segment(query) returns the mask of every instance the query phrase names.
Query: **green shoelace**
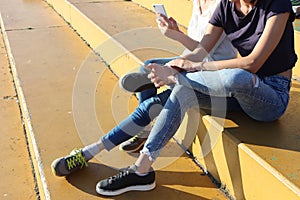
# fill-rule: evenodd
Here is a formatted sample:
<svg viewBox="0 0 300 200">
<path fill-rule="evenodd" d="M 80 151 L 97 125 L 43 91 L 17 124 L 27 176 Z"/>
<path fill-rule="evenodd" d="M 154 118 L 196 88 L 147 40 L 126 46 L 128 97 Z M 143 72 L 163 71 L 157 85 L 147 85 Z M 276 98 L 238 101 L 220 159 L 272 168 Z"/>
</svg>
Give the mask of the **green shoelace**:
<svg viewBox="0 0 300 200">
<path fill-rule="evenodd" d="M 83 156 L 81 150 L 74 150 L 74 154 L 69 158 L 66 160 L 68 169 L 71 170 L 79 166 L 81 167 L 79 168 L 87 167 L 88 165 Z"/>
</svg>

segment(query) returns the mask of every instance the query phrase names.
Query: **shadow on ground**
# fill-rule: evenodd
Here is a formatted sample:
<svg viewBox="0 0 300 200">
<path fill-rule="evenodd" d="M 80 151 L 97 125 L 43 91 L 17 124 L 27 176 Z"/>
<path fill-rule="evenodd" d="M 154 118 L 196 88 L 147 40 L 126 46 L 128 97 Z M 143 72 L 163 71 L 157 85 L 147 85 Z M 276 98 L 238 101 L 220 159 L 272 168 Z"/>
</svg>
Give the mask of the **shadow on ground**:
<svg viewBox="0 0 300 200">
<path fill-rule="evenodd" d="M 198 172 L 180 172 L 156 171 L 157 180 L 156 178 L 157 187 L 153 191 L 143 192 L 130 192 L 114 197 L 109 197 L 106 199 L 114 199 L 118 200 L 135 199 L 151 200 L 156 199 L 178 199 L 187 200 L 185 199 L 194 200 L 207 200 L 209 199 L 200 195 L 184 192 L 188 186 L 192 188 L 197 187 L 207 189 L 211 189 L 216 187 L 208 181 L 201 181 L 201 179 L 206 178 Z M 95 191 L 95 186 L 99 180 L 104 179 L 117 173 L 117 170 L 111 168 L 101 164 L 95 163 L 89 163 L 89 167 L 79 172 L 69 176 L 66 178 L 69 183 L 78 189 L 95 196 L 99 196 Z M 213 200 L 218 200 L 217 196 L 215 199 Z"/>
</svg>

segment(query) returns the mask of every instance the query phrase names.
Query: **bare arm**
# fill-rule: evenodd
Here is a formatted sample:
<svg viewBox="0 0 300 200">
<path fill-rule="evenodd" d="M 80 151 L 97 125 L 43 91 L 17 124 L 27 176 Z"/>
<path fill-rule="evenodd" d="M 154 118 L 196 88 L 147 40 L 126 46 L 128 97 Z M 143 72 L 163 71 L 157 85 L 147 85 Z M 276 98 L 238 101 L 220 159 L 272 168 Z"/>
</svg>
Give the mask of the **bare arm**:
<svg viewBox="0 0 300 200">
<path fill-rule="evenodd" d="M 217 43 L 221 36 L 223 32 L 223 28 L 214 26 L 210 24 L 209 24 L 206 30 L 206 32 L 202 39 L 195 49 L 189 54 L 186 55 L 179 59 L 173 60 L 166 65 L 171 66 L 175 66 L 183 69 L 187 71 L 194 71 L 201 70 L 202 65 L 202 61 L 209 53 Z M 183 63 L 182 60 L 186 60 Z"/>
<path fill-rule="evenodd" d="M 191 51 L 192 51 L 198 46 L 199 42 L 194 40 L 187 35 L 183 33 L 183 32 L 179 30 L 177 23 L 173 18 L 169 18 L 169 19 L 165 16 L 161 14 L 159 14 L 159 19 L 157 20 L 158 26 L 163 35 L 169 38 L 177 41 L 184 45 L 185 47 Z"/>
<path fill-rule="evenodd" d="M 220 61 L 216 61 L 205 63 L 200 63 L 196 64 L 198 70 L 202 69 L 203 70 L 217 70 L 227 68 L 241 68 L 253 73 L 256 73 L 263 65 L 274 50 L 278 44 L 283 34 L 289 15 L 289 13 L 283 13 L 271 17 L 267 20 L 266 25 L 261 37 L 252 52 L 247 56 L 239 58 L 228 60 Z"/>
<path fill-rule="evenodd" d="M 185 56 L 184 55 L 184 59 L 189 60 L 195 62 L 199 62 L 203 60 L 213 48 L 217 43 L 223 32 L 223 30 L 221 27 L 217 27 L 210 24 L 209 24 L 206 30 L 206 32 L 202 39 L 193 52 Z"/>
<path fill-rule="evenodd" d="M 218 70 L 228 68 L 239 68 L 244 69 L 250 72 L 255 73 L 260 69 L 274 50 L 278 44 L 283 34 L 290 13 L 283 13 L 271 17 L 267 20 L 265 28 L 259 40 L 251 53 L 247 56 L 228 60 L 208 62 L 202 62 L 203 59 L 207 54 L 213 47 L 215 45 L 222 33 L 222 28 L 209 25 L 206 33 L 204 37 L 196 49 L 192 53 L 187 55 L 181 59 L 177 59 L 168 63 L 168 66 L 175 66 L 183 69 L 187 71 L 208 70 Z M 167 79 L 161 79 L 160 76 L 161 72 L 155 73 L 157 66 L 150 66 L 150 69 L 154 70 L 150 75 L 151 80 L 158 86 L 168 83 L 170 79 L 169 77 L 173 76 L 176 72 L 176 70 L 170 70 L 170 67 L 164 67 L 161 69 L 165 69 Z"/>
</svg>

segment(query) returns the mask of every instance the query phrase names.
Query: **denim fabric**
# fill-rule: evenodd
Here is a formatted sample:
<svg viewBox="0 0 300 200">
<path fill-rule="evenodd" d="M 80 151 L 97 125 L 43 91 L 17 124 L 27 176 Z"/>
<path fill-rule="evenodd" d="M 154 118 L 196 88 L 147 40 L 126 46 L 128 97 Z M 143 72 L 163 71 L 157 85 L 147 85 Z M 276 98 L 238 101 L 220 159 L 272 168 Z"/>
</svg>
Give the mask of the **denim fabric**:
<svg viewBox="0 0 300 200">
<path fill-rule="evenodd" d="M 252 118 L 259 121 L 273 121 L 277 119 L 285 112 L 289 99 L 289 93 L 291 81 L 286 77 L 277 75 L 261 78 L 256 75 L 241 69 L 223 69 L 225 70 L 213 71 L 206 71 L 191 73 L 182 73 L 177 76 L 178 84 L 188 87 L 205 94 L 215 97 L 232 97 L 236 99 L 244 112 Z"/>
<path fill-rule="evenodd" d="M 244 70 L 238 69 L 228 69 L 217 71 L 207 71 L 191 73 L 183 73 L 177 76 L 178 84 L 173 88 L 172 92 L 163 109 L 159 115 L 153 128 L 141 152 L 147 155 L 154 161 L 159 155 L 160 151 L 172 137 L 176 132 L 182 121 L 184 115 L 188 108 L 197 106 L 200 108 L 209 108 L 219 114 L 226 114 L 227 111 L 236 110 L 242 110 L 251 117 L 256 120 L 263 121 L 272 121 L 277 119 L 285 112 L 289 99 L 289 93 L 291 81 L 285 77 L 276 75 L 268 77 L 261 78 Z"/>
<path fill-rule="evenodd" d="M 106 150 L 110 150 L 121 143 L 129 139 L 137 134 L 145 128 L 154 118 L 158 116 L 158 115 L 168 98 L 172 90 L 167 90 L 157 95 L 157 89 L 149 89 L 139 93 L 138 92 L 139 105 L 132 114 L 100 139 L 104 145 Z M 163 65 L 172 60 L 173 60 L 179 57 L 175 57 L 171 58 L 157 58 L 148 60 L 144 62 L 145 67 L 146 66 L 151 63 L 154 63 Z M 148 73 L 148 70 L 142 66 L 140 66 L 140 73 Z"/>
<path fill-rule="evenodd" d="M 167 90 L 163 92 L 142 102 L 135 110 L 131 115 L 124 120 L 109 132 L 101 138 L 101 140 L 106 150 L 111 150 L 111 149 L 134 136 L 144 129 L 155 117 L 157 117 L 165 104 L 172 90 Z"/>
<path fill-rule="evenodd" d="M 273 76 L 261 78 L 244 70 L 238 69 L 226 69 L 217 71 L 206 71 L 190 73 L 182 73 L 176 76 L 178 82 L 172 90 L 167 90 L 142 102 L 131 115 L 117 126 L 101 139 L 106 149 L 109 150 L 132 137 L 142 130 L 146 126 L 157 116 L 156 122 L 143 148 L 142 153 L 149 155 L 151 160 L 155 160 L 158 156 L 160 151 L 175 133 L 180 125 L 184 115 L 189 108 L 196 107 L 203 109 L 210 109 L 213 115 L 221 116 L 225 117 L 227 111 L 243 111 L 255 120 L 264 121 L 273 121 L 280 117 L 285 111 L 289 100 L 290 80 L 282 76 Z"/>
<path fill-rule="evenodd" d="M 166 144 L 174 135 L 179 127 L 186 112 L 191 107 L 200 109 L 198 108 L 210 109 L 211 105 L 211 100 L 210 96 L 199 92 L 195 92 L 194 90 L 184 86 L 180 85 L 175 85 L 164 107 L 160 113 L 153 127 L 141 153 L 148 155 L 153 162 L 159 155 L 160 151 Z M 216 97 L 222 100 L 219 102 L 224 102 L 224 98 Z M 196 121 L 195 124 L 199 124 Z"/>
</svg>

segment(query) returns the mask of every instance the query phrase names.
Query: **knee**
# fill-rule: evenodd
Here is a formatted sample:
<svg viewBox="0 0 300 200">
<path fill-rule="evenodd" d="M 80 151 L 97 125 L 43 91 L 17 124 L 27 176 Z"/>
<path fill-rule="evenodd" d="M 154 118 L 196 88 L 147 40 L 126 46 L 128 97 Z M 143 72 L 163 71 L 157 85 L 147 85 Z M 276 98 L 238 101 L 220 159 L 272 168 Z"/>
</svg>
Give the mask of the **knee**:
<svg viewBox="0 0 300 200">
<path fill-rule="evenodd" d="M 183 85 L 175 85 L 175 87 L 173 88 L 171 93 L 170 96 L 179 98 L 183 98 L 183 99 L 187 97 L 192 95 L 194 92 L 194 90 Z"/>
<path fill-rule="evenodd" d="M 136 109 L 134 113 L 140 117 L 138 118 L 142 118 L 146 120 L 146 121 L 150 121 L 154 119 L 159 113 L 162 110 L 163 106 L 164 105 L 161 105 L 160 99 L 156 96 L 157 97 L 152 97 L 146 100 L 139 104 L 139 105 Z"/>
<path fill-rule="evenodd" d="M 245 71 L 247 70 L 239 69 L 226 69 L 225 77 L 223 74 L 224 82 L 225 89 L 226 88 L 237 87 L 238 85 L 238 87 L 242 86 L 242 88 L 244 84 L 248 84 L 248 80 L 247 82 L 248 77 L 252 77 L 250 72 Z"/>
<path fill-rule="evenodd" d="M 170 95 L 170 99 L 174 102 L 178 102 L 180 106 L 180 107 L 184 107 L 190 104 L 190 102 L 197 100 L 197 96 L 195 90 L 192 89 L 184 86 L 182 85 L 176 85 L 172 90 L 172 91 Z"/>
</svg>

